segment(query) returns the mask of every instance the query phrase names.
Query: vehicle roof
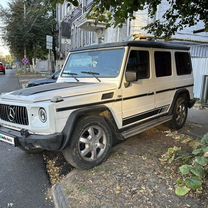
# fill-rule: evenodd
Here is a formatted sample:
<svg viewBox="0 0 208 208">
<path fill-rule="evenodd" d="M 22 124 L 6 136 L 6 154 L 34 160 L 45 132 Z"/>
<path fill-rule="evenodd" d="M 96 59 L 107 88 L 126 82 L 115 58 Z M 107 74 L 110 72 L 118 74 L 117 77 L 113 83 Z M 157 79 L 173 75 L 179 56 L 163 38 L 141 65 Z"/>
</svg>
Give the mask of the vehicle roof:
<svg viewBox="0 0 208 208">
<path fill-rule="evenodd" d="M 176 43 L 156 41 L 126 41 L 124 42 L 117 42 L 101 44 L 92 45 L 75 49 L 71 50 L 71 52 L 87 50 L 92 49 L 108 48 L 117 47 L 123 47 L 127 46 L 132 47 L 138 47 L 155 48 L 169 49 L 184 50 L 189 50 L 190 48 L 190 47 L 182 45 L 176 44 Z"/>
</svg>

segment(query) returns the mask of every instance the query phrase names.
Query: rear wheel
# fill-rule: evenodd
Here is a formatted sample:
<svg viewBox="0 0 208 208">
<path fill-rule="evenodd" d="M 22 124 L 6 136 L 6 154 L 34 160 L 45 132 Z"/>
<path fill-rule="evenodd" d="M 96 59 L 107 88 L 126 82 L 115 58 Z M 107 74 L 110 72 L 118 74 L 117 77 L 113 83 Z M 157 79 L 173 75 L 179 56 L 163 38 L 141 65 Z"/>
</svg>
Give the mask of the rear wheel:
<svg viewBox="0 0 208 208">
<path fill-rule="evenodd" d="M 171 121 L 171 127 L 177 130 L 183 127 L 186 121 L 187 116 L 188 112 L 187 102 L 186 97 L 180 97 L 178 98 L 177 98 L 173 111 L 173 117 Z"/>
<path fill-rule="evenodd" d="M 87 116 L 87 117 L 80 119 L 77 123 L 71 139 L 71 144 L 63 152 L 65 159 L 73 166 L 79 169 L 89 169 L 102 163 L 109 156 L 112 145 L 112 134 L 111 130 L 106 122 L 104 118 L 97 116 Z"/>
</svg>

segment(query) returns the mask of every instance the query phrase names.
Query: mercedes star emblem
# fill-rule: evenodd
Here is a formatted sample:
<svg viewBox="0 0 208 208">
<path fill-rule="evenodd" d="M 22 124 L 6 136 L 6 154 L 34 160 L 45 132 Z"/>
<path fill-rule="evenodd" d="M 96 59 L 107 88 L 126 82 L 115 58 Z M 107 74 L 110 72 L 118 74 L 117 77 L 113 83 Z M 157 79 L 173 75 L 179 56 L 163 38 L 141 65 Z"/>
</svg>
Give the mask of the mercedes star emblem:
<svg viewBox="0 0 208 208">
<path fill-rule="evenodd" d="M 9 107 L 9 111 L 8 116 L 9 121 L 13 122 L 15 118 L 15 112 L 14 107 Z"/>
</svg>

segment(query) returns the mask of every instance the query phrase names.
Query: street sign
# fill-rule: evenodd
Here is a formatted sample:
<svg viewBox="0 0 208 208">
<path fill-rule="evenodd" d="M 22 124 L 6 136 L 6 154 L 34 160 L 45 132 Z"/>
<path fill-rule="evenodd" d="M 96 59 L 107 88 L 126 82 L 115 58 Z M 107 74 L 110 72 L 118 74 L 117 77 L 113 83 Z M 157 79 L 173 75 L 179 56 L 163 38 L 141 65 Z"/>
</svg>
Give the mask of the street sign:
<svg viewBox="0 0 208 208">
<path fill-rule="evenodd" d="M 53 44 L 53 37 L 48 35 L 46 35 L 46 48 L 50 50 L 52 50 Z"/>
<path fill-rule="evenodd" d="M 29 65 L 30 63 L 28 58 L 24 57 L 22 60 L 22 63 L 25 65 Z"/>
<path fill-rule="evenodd" d="M 46 43 L 46 49 L 48 49 L 52 50 L 52 43 Z"/>
</svg>

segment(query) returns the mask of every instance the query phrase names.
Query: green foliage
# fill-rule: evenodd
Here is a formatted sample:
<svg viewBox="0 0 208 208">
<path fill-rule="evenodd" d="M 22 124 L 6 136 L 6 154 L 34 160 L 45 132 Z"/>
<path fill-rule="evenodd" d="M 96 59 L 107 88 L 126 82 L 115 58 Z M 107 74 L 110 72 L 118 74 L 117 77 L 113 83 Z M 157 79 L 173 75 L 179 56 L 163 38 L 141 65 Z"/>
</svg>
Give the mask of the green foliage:
<svg viewBox="0 0 208 208">
<path fill-rule="evenodd" d="M 207 0 L 181 0 L 179 1 L 168 1 L 169 7 L 164 13 L 161 20 L 156 20 L 149 24 L 145 29 L 146 29 L 157 37 L 161 37 L 168 38 L 177 31 L 182 29 L 188 26 L 192 26 L 196 24 L 200 21 L 204 22 L 205 26 L 205 30 L 208 30 L 207 11 L 208 7 Z M 124 0 L 120 1 L 116 0 L 94 0 L 94 5 L 90 13 L 89 17 L 92 17 L 98 21 L 105 21 L 108 26 L 114 25 L 115 26 L 122 26 L 126 21 L 129 17 L 130 20 L 135 18 L 135 11 L 142 10 L 146 9 L 150 18 L 154 20 L 157 15 L 157 8 L 161 1 L 162 0 Z M 77 0 L 67 0 L 75 5 L 79 4 Z M 53 2 L 63 2 L 63 0 L 53 0 Z"/>
<path fill-rule="evenodd" d="M 23 57 L 24 52 L 24 48 L 26 48 L 27 56 L 29 58 L 40 58 L 44 59 L 48 53 L 46 47 L 46 35 L 53 35 L 54 28 L 56 23 L 54 17 L 53 10 L 54 10 L 49 0 L 29 0 L 25 1 L 25 10 L 24 7 L 24 0 L 13 0 L 8 4 L 8 8 L 0 8 L 0 18 L 4 21 L 5 27 L 5 40 L 9 46 L 11 51 L 15 56 L 21 60 Z"/>
<path fill-rule="evenodd" d="M 203 143 L 201 144 L 208 145 L 208 133 L 204 135 L 201 141 Z"/>
<path fill-rule="evenodd" d="M 205 172 L 204 168 L 203 168 L 199 165 L 195 164 L 197 165 L 195 165 L 190 168 L 190 172 L 192 173 L 192 175 L 198 176 L 196 177 L 203 178 L 205 176 Z"/>
<path fill-rule="evenodd" d="M 186 175 L 190 173 L 191 165 L 182 165 L 179 169 L 182 175 Z"/>
<path fill-rule="evenodd" d="M 2 62 L 6 65 L 7 64 L 12 65 L 14 62 L 14 57 L 10 55 L 2 56 L 1 54 L 0 58 L 0 62 Z"/>
<path fill-rule="evenodd" d="M 186 187 L 190 188 L 191 189 L 196 190 L 202 187 L 202 180 L 200 178 L 194 177 L 190 177 L 192 178 L 187 178 L 185 179 Z"/>
<path fill-rule="evenodd" d="M 191 189 L 185 186 L 178 186 L 175 191 L 176 195 L 180 196 L 184 196 L 189 193 L 189 192 Z"/>
<path fill-rule="evenodd" d="M 208 174 L 208 134 L 207 134 L 202 138 L 201 142 L 201 146 L 197 149 L 193 150 L 192 154 L 194 154 L 192 158 L 189 162 L 189 164 L 185 164 L 179 167 L 179 171 L 181 175 L 181 176 L 182 177 L 177 180 L 177 185 L 175 191 L 176 195 L 180 196 L 184 196 L 185 195 L 191 190 L 196 191 L 201 190 Z"/>
<path fill-rule="evenodd" d="M 195 162 L 202 166 L 206 166 L 208 163 L 208 159 L 203 156 L 198 156 L 195 158 Z"/>
<path fill-rule="evenodd" d="M 181 147 L 177 147 L 175 146 L 167 149 L 169 150 L 164 154 L 162 156 L 160 159 L 161 162 L 165 162 L 169 163 L 169 164 L 173 162 L 173 161 L 176 157 L 177 153 L 181 150 Z"/>
</svg>

